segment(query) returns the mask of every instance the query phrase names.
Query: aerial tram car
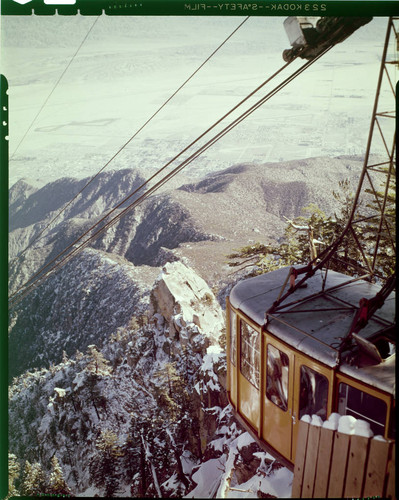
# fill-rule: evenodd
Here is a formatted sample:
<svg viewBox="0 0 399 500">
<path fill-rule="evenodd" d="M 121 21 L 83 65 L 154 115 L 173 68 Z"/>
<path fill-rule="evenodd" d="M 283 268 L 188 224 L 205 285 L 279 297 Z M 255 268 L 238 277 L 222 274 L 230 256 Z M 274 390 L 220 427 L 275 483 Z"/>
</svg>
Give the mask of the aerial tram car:
<svg viewBox="0 0 399 500">
<path fill-rule="evenodd" d="M 307 287 L 299 287 L 289 305 L 282 310 L 273 311 L 273 306 L 279 292 L 286 293 L 290 286 L 291 267 L 278 270 L 242 281 L 233 288 L 227 302 L 227 330 L 228 396 L 236 417 L 266 448 L 270 447 L 285 463 L 294 464 L 299 420 L 305 415 L 318 415 L 325 421 L 332 412 L 366 420 L 374 433 L 394 440 L 395 434 L 395 301 L 394 292 L 384 297 L 379 286 L 363 280 L 351 280 L 348 276 L 333 271 L 319 270 L 307 281 Z M 365 304 L 384 303 L 368 322 L 366 327 L 355 333 L 353 326 L 358 326 L 353 319 L 361 299 Z M 359 317 L 368 313 L 364 308 Z"/>
<path fill-rule="evenodd" d="M 253 436 L 261 446 L 280 459 L 286 466 L 293 468 L 300 419 L 305 415 L 319 415 L 324 421 L 334 412 L 367 421 L 374 434 L 395 440 L 395 359 L 396 335 L 394 275 L 375 283 L 375 266 L 366 264 L 367 273 L 353 277 L 329 269 L 329 262 L 336 251 L 345 244 L 342 234 L 334 247 L 325 251 L 306 265 L 280 269 L 244 280 L 235 285 L 226 301 L 227 359 L 227 393 L 234 415 Z M 332 36 L 331 45 L 336 43 L 370 20 L 369 18 L 324 18 L 315 24 L 305 22 L 302 18 L 288 18 L 285 24 L 292 48 L 282 56 L 288 61 L 297 56 L 312 59 L 328 44 L 327 31 Z M 351 216 L 346 227 L 346 235 L 353 229 L 354 215 L 358 215 L 356 204 L 368 166 L 367 161 L 378 107 L 375 103 L 363 171 Z M 387 32 L 379 82 L 380 86 L 385 64 L 389 37 Z M 393 170 L 394 145 L 387 161 L 389 173 Z M 383 208 L 380 216 L 384 219 Z M 380 91 L 378 87 L 376 101 Z"/>
</svg>

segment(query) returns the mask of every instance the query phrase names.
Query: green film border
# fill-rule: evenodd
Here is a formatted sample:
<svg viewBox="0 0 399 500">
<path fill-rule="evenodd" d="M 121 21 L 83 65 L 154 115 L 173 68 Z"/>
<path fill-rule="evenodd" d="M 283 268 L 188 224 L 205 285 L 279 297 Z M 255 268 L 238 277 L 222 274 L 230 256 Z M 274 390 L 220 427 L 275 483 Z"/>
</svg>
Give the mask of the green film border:
<svg viewBox="0 0 399 500">
<path fill-rule="evenodd" d="M 293 1 L 277 0 L 273 1 L 263 0 L 242 1 L 237 0 L 104 0 L 38 0 L 1 0 L 1 15 L 18 15 L 22 16 L 39 15 L 94 15 L 148 16 L 152 15 L 161 16 L 285 16 L 293 15 L 343 16 L 399 16 L 399 1 L 369 0 L 336 0 L 314 1 L 301 0 Z M 5 76 L 1 75 L 1 116 L 2 130 L 0 145 L 0 208 L 0 311 L 1 324 L 0 345 L 0 499 L 7 495 L 8 483 L 7 464 L 8 460 L 7 415 L 7 378 L 8 367 L 7 324 L 8 238 L 8 119 L 8 84 Z"/>
<path fill-rule="evenodd" d="M 278 0 L 273 1 L 267 0 L 201 0 L 42 0 L 1 0 L 2 10 L 2 15 L 53 15 L 57 13 L 63 15 L 132 15 L 137 16 L 158 15 L 181 16 L 191 15 L 234 16 L 246 15 L 259 16 L 311 15 L 326 16 L 360 16 L 393 16 L 399 14 L 399 2 L 388 0 L 365 1 L 355 0 L 334 0 L 316 1 L 298 0 L 294 1 Z"/>
<path fill-rule="evenodd" d="M 0 317 L 1 321 L 0 338 L 0 498 L 5 498 L 8 488 L 8 471 L 7 467 L 8 459 L 8 434 L 6 431 L 8 427 L 8 413 L 7 409 L 8 395 L 7 381 L 8 363 L 7 311 L 8 289 L 8 268 L 7 264 L 8 260 L 8 158 L 9 147 L 8 136 L 9 131 L 8 122 L 8 83 L 4 75 L 0 75 L 1 130 L 0 145 L 0 264 Z"/>
</svg>

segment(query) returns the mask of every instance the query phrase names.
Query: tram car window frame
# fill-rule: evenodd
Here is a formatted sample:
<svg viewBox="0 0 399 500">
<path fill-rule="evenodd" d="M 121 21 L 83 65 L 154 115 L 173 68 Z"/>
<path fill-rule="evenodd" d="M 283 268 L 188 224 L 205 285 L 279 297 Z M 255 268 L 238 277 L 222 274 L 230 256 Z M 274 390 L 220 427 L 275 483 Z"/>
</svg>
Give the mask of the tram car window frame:
<svg viewBox="0 0 399 500">
<path fill-rule="evenodd" d="M 258 391 L 260 387 L 260 332 L 254 328 L 245 321 L 240 318 L 240 370 L 245 379 L 249 381 Z"/>
<path fill-rule="evenodd" d="M 274 404 L 284 411 L 288 410 L 289 371 L 289 359 L 287 355 L 272 344 L 267 344 L 267 361 L 266 384 L 266 397 Z"/>
<path fill-rule="evenodd" d="M 326 420 L 327 416 L 327 410 L 329 387 L 329 382 L 326 376 L 305 365 L 300 365 L 300 382 L 299 405 L 299 420 L 305 415 L 318 415 L 322 420 Z"/>
<path fill-rule="evenodd" d="M 230 308 L 230 360 L 233 365 L 236 366 L 237 362 L 237 316 L 234 310 Z"/>
<path fill-rule="evenodd" d="M 386 422 L 387 416 L 387 403 L 381 399 L 344 382 L 340 382 L 338 388 L 338 413 L 342 415 L 350 415 L 357 419 L 365 420 L 369 423 L 371 429 L 375 435 L 385 435 Z"/>
</svg>

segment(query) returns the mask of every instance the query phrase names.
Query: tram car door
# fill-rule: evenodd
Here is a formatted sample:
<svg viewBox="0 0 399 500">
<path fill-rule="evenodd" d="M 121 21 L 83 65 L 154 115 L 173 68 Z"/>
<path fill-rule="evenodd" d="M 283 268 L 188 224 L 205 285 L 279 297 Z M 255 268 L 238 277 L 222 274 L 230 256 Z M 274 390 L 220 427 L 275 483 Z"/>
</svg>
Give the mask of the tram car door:
<svg viewBox="0 0 399 500">
<path fill-rule="evenodd" d="M 286 345 L 266 334 L 265 351 L 266 368 L 265 379 L 265 395 L 263 399 L 262 432 L 262 438 L 292 463 L 295 459 L 296 447 L 299 420 L 305 415 L 318 415 L 324 421 L 331 411 L 333 375 L 332 370 L 292 350 Z"/>
<path fill-rule="evenodd" d="M 291 459 L 294 463 L 296 451 L 296 445 L 298 436 L 299 422 L 304 415 L 312 416 L 316 415 L 320 417 L 322 421 L 325 421 L 331 413 L 334 378 L 334 371 L 330 368 L 306 357 L 297 352 L 295 356 L 294 395 L 294 399 L 292 447 Z"/>
<path fill-rule="evenodd" d="M 294 418 L 294 400 L 293 396 L 294 378 L 294 357 L 292 352 L 288 350 L 282 343 L 275 340 L 270 340 L 266 335 L 266 340 L 264 350 L 264 358 L 266 361 L 266 367 L 264 375 L 264 389 L 262 420 L 262 438 L 274 448 L 282 455 L 289 460 L 291 459 L 292 445 L 292 438 Z"/>
</svg>

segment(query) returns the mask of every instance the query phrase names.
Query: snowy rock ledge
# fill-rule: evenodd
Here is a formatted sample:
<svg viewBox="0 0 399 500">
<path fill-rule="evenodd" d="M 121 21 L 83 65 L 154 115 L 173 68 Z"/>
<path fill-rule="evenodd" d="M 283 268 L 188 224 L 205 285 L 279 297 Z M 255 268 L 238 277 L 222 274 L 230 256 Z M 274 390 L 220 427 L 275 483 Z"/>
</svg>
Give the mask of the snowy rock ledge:
<svg viewBox="0 0 399 500">
<path fill-rule="evenodd" d="M 179 338 L 182 331 L 190 324 L 196 325 L 201 333 L 207 337 L 209 345 L 218 344 L 218 340 L 224 327 L 223 312 L 212 291 L 204 280 L 192 270 L 180 262 L 172 262 L 165 265 L 152 290 L 150 301 L 150 317 L 160 313 L 169 325 L 169 337 Z"/>
</svg>

